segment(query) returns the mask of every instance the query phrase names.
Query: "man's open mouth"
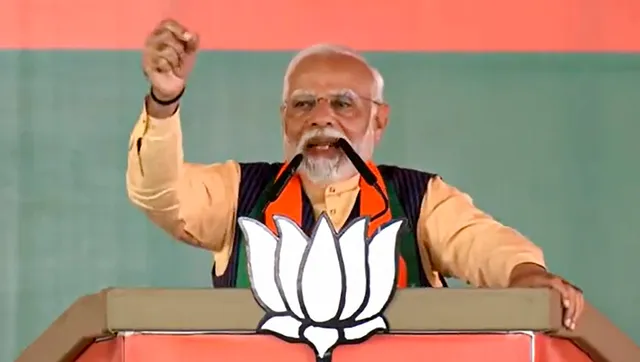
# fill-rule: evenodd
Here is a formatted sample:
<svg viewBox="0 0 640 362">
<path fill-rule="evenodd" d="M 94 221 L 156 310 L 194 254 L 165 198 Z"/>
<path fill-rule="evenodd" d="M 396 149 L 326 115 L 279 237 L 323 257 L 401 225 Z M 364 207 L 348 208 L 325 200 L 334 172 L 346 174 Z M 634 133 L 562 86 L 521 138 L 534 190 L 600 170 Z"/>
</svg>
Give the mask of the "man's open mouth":
<svg viewBox="0 0 640 362">
<path fill-rule="evenodd" d="M 336 143 L 337 139 L 335 138 L 324 138 L 316 137 L 318 138 L 313 138 L 308 141 L 305 145 L 305 149 L 310 150 L 314 149 L 317 150 L 327 150 L 331 148 L 337 148 Z"/>
</svg>

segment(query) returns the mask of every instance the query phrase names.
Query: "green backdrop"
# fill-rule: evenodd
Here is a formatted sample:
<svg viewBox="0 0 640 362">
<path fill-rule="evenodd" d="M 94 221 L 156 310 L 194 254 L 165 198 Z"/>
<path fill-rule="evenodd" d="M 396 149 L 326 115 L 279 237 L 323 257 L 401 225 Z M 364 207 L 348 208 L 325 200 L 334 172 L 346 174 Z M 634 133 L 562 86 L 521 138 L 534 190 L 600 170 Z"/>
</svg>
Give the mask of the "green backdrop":
<svg viewBox="0 0 640 362">
<path fill-rule="evenodd" d="M 448 181 L 473 195 L 478 205 L 506 223 L 516 227 L 544 248 L 550 268 L 582 286 L 588 299 L 640 343 L 640 292 L 636 259 L 640 252 L 640 175 L 638 157 L 640 150 L 640 55 L 550 54 L 445 54 L 375 53 L 369 57 L 386 78 L 388 100 L 392 108 L 391 125 L 377 154 L 377 160 L 439 172 Z M 77 297 L 110 286 L 192 287 L 209 285 L 210 254 L 172 241 L 127 202 L 124 185 L 128 135 L 138 115 L 147 86 L 140 72 L 139 54 L 131 52 L 0 52 L 0 167 L 0 361 L 9 362 Z M 186 157 L 191 161 L 280 159 L 281 145 L 278 111 L 282 77 L 290 53 L 209 53 L 201 54 L 182 108 Z"/>
</svg>

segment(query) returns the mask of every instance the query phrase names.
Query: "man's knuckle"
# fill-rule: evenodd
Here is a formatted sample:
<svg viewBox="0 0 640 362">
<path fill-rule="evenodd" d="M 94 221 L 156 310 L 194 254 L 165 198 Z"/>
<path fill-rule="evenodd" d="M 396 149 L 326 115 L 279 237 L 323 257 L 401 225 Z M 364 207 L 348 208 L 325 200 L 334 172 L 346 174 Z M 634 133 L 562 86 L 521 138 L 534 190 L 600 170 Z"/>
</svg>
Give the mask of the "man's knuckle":
<svg viewBox="0 0 640 362">
<path fill-rule="evenodd" d="M 183 44 L 176 39 L 175 38 L 171 38 L 162 43 L 163 49 L 170 49 L 177 52 L 185 50 L 184 49 L 184 44 Z"/>
<path fill-rule="evenodd" d="M 555 285 L 564 286 L 565 284 L 562 279 L 556 276 L 551 276 L 550 279 L 550 283 L 551 283 Z"/>
<path fill-rule="evenodd" d="M 165 22 L 164 28 L 165 30 L 175 34 L 180 34 L 184 32 L 185 28 L 179 23 L 175 21 L 170 21 L 166 23 Z"/>
<path fill-rule="evenodd" d="M 178 25 L 178 23 L 175 19 L 170 17 L 166 17 L 160 22 L 160 26 L 163 27 Z"/>
</svg>

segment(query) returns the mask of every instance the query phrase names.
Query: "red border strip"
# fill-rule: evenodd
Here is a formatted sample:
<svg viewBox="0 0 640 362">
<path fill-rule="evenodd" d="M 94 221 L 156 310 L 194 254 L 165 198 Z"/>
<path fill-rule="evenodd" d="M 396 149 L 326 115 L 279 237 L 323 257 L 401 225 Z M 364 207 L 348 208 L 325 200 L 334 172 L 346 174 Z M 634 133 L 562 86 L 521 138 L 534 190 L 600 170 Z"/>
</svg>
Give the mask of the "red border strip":
<svg viewBox="0 0 640 362">
<path fill-rule="evenodd" d="M 640 0 L 396 0 L 325 0 L 312 2 L 297 0 L 110 0 L 102 1 L 70 0 L 3 0 L 0 16 L 0 49 L 139 49 L 146 34 L 161 19 L 168 16 L 177 18 L 202 35 L 202 48 L 226 50 L 284 50 L 297 49 L 319 42 L 336 42 L 364 50 L 401 51 L 617 51 L 640 52 Z"/>
</svg>

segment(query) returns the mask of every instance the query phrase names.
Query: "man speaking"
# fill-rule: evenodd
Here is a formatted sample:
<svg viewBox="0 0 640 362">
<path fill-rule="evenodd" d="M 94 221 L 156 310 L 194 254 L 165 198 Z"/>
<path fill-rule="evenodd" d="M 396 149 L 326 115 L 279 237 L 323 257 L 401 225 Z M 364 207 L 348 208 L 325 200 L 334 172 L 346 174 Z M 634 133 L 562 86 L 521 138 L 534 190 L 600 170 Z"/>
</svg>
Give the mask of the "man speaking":
<svg viewBox="0 0 640 362">
<path fill-rule="evenodd" d="M 304 50 L 293 58 L 284 75 L 281 112 L 285 163 L 241 163 L 230 161 L 206 165 L 185 163 L 183 157 L 179 104 L 198 51 L 198 36 L 173 20 L 164 20 L 149 36 L 146 42 L 142 62 L 144 72 L 151 85 L 141 114 L 131 136 L 128 159 L 127 186 L 129 198 L 156 224 L 181 241 L 212 251 L 214 256 L 213 283 L 215 287 L 249 287 L 245 250 L 241 232 L 236 228 L 238 216 L 249 216 L 262 220 L 275 232 L 272 215 L 286 215 L 308 232 L 321 212 L 326 212 L 337 231 L 352 219 L 371 214 L 373 229 L 394 218 L 407 218 L 410 231 L 400 240 L 399 287 L 445 287 L 444 276 L 456 277 L 478 287 L 549 287 L 561 293 L 565 310 L 565 326 L 573 329 L 583 307 L 583 298 L 580 290 L 546 270 L 542 251 L 516 231 L 499 223 L 473 205 L 469 196 L 446 183 L 437 175 L 393 166 L 375 165 L 372 161 L 373 152 L 388 124 L 389 107 L 383 99 L 383 77 L 357 53 L 338 46 L 318 45 Z"/>
</svg>

